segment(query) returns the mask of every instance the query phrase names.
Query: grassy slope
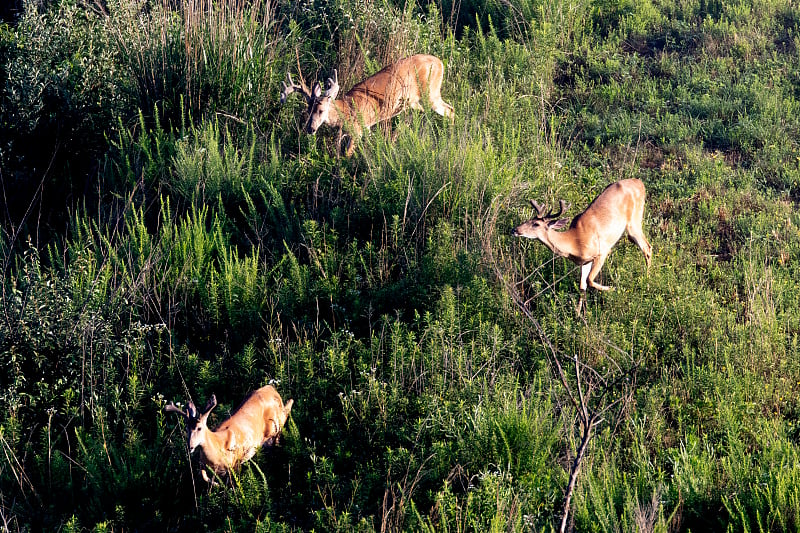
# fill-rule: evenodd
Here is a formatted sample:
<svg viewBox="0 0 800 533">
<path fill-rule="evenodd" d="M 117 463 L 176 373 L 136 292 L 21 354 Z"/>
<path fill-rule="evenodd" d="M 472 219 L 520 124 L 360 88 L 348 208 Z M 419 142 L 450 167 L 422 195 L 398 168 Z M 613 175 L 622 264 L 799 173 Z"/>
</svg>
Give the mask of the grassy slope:
<svg viewBox="0 0 800 533">
<path fill-rule="evenodd" d="M 527 2 L 428 6 L 340 1 L 252 5 L 248 11 L 204 10 L 187 3 L 182 16 L 110 2 L 107 16 L 80 4 L 55 5 L 2 32 L 3 92 L 0 141 L 4 208 L 0 391 L 0 515 L 9 529 L 186 530 L 549 530 L 557 524 L 568 467 L 579 440 L 576 414 L 551 363 L 578 360 L 594 371 L 582 375 L 587 393 L 614 381 L 607 397 L 592 396 L 597 409 L 630 394 L 597 428 L 572 503 L 576 530 L 786 530 L 800 526 L 798 438 L 798 258 L 798 12 L 789 2 Z M 299 63 L 307 79 L 337 66 L 344 88 L 404 54 L 433 52 L 446 62 L 443 97 L 457 109 L 452 126 L 432 114 L 408 114 L 366 136 L 353 160 L 333 156 L 333 135 L 304 136 L 301 104 L 278 105 L 279 81 Z M 612 180 L 638 176 L 649 189 L 644 225 L 655 252 L 649 273 L 636 246 L 621 241 L 601 274 L 616 292 L 589 295 L 586 320 L 575 317 L 577 271 L 540 245 L 512 240 L 508 230 L 529 214 L 527 199 L 571 201 L 574 214 Z M 282 445 L 242 467 L 232 487 L 204 487 L 186 456 L 182 425 L 161 411 L 167 401 L 218 395 L 217 421 L 251 389 L 270 380 L 296 404 Z M 523 293 L 540 330 L 514 306 L 509 290 Z"/>
</svg>

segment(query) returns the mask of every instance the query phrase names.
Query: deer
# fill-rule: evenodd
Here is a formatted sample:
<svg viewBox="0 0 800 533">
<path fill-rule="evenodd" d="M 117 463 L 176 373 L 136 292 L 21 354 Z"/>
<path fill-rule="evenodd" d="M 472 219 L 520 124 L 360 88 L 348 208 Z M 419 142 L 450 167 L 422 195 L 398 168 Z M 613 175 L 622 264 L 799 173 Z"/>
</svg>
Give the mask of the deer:
<svg viewBox="0 0 800 533">
<path fill-rule="evenodd" d="M 431 108 L 438 114 L 453 120 L 455 115 L 453 107 L 442 99 L 441 92 L 444 70 L 443 62 L 435 56 L 420 54 L 401 59 L 352 87 L 342 98 L 336 99 L 340 90 L 337 70 L 333 69 L 333 76 L 326 79 L 324 93 L 318 80 L 309 91 L 300 75 L 300 85 L 294 82 L 289 71 L 283 84 L 279 102 L 283 105 L 290 94 L 297 92 L 304 96 L 308 105 L 308 119 L 304 128 L 307 133 L 313 135 L 324 123 L 339 130 L 337 147 L 340 154 L 343 127 L 350 135 L 350 141 L 345 156 L 350 157 L 355 149 L 354 140 L 360 139 L 364 129 L 391 118 L 410 108 L 417 110 L 425 109 L 420 103 L 425 95 Z"/>
<path fill-rule="evenodd" d="M 591 203 L 585 210 L 574 218 L 566 231 L 559 231 L 568 225 L 569 219 L 559 217 L 570 207 L 562 198 L 558 213 L 547 213 L 546 206 L 530 200 L 537 216 L 512 229 L 513 236 L 539 240 L 558 256 L 568 258 L 581 267 L 579 314 L 582 307 L 588 286 L 601 291 L 614 290 L 611 286 L 602 285 L 595 280 L 612 249 L 626 231 L 629 239 L 638 246 L 644 255 L 648 271 L 651 263 L 652 249 L 642 229 L 642 224 L 646 194 L 644 185 L 640 179 L 626 179 L 610 184 Z"/>
<path fill-rule="evenodd" d="M 215 476 L 225 475 L 253 457 L 262 446 L 277 444 L 280 435 L 292 408 L 293 400 L 289 400 L 285 405 L 276 389 L 269 384 L 250 393 L 238 409 L 214 431 L 210 430 L 207 424 L 209 414 L 217 404 L 216 396 L 212 394 L 204 409 L 199 412 L 193 402 L 189 402 L 185 411 L 181 409 L 171 402 L 165 407 L 165 412 L 174 412 L 186 419 L 187 437 L 190 455 L 199 449 L 200 453 L 200 469 L 203 479 L 208 483 L 212 482 L 205 469 L 207 465 Z"/>
</svg>

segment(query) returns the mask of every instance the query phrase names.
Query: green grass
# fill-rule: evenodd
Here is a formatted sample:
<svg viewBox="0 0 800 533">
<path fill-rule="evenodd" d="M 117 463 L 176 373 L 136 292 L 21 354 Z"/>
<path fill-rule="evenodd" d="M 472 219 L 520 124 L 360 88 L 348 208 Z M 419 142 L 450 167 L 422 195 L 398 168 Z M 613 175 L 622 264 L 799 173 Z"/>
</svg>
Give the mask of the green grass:
<svg viewBox="0 0 800 533">
<path fill-rule="evenodd" d="M 564 492 L 582 431 L 568 390 L 577 391 L 574 357 L 578 357 L 582 390 L 596 410 L 624 397 L 595 429 L 573 496 L 569 524 L 576 531 L 791 531 L 800 528 L 800 403 L 800 287 L 798 63 L 800 12 L 790 1 L 682 2 L 534 1 L 445 3 L 335 1 L 224 3 L 55 0 L 0 28 L 0 264 L 3 268 L 0 319 L 0 528 L 12 531 L 174 530 L 179 531 L 556 531 Z M 294 99 L 279 105 L 280 81 L 299 66 L 308 83 L 338 69 L 343 89 L 410 53 L 434 53 L 446 64 L 442 95 L 457 111 L 453 124 L 430 112 L 404 114 L 366 133 L 351 159 L 336 158 L 335 133 L 303 134 L 305 105 Z M 512 239 L 510 229 L 530 215 L 529 198 L 552 205 L 565 198 L 574 217 L 612 180 L 641 178 L 648 190 L 644 227 L 655 253 L 649 271 L 638 248 L 621 240 L 600 274 L 615 292 L 589 292 L 585 316 L 576 316 L 578 270 L 539 243 Z M 211 424 L 220 423 L 250 390 L 270 382 L 295 403 L 280 446 L 262 450 L 225 484 L 206 487 L 187 453 L 183 423 L 162 410 L 169 401 L 220 399 Z M 511 298 L 516 292 L 529 301 L 527 318 Z"/>
</svg>

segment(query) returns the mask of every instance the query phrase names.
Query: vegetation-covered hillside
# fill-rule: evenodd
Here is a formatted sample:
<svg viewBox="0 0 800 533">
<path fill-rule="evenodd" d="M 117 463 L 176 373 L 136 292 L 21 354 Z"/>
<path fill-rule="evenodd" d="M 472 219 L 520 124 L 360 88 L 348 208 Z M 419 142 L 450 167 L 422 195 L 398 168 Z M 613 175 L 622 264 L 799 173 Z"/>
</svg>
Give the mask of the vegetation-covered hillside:
<svg viewBox="0 0 800 533">
<path fill-rule="evenodd" d="M 0 262 L 0 529 L 18 531 L 559 531 L 566 493 L 572 495 L 565 527 L 577 531 L 783 531 L 800 529 L 800 150 L 800 7 L 789 0 L 512 0 L 419 2 L 399 0 L 39 0 L 0 26 Z M 337 133 L 305 134 L 306 104 L 294 96 L 279 104 L 282 79 L 325 80 L 336 67 L 343 91 L 397 59 L 416 53 L 436 54 L 445 64 L 442 97 L 456 109 L 453 123 L 432 112 L 407 112 L 367 132 L 351 158 L 337 158 Z M 599 277 L 613 292 L 588 291 L 585 313 L 577 315 L 579 269 L 540 243 L 511 237 L 511 229 L 532 215 L 529 199 L 554 207 L 564 198 L 574 217 L 610 182 L 639 177 L 648 189 L 643 228 L 654 249 L 649 270 L 637 246 L 620 240 Z M 250 391 L 269 382 L 295 404 L 280 445 L 262 450 L 227 481 L 207 486 L 188 453 L 184 420 L 163 410 L 168 402 L 219 400 L 210 425 L 221 423 Z"/>
</svg>

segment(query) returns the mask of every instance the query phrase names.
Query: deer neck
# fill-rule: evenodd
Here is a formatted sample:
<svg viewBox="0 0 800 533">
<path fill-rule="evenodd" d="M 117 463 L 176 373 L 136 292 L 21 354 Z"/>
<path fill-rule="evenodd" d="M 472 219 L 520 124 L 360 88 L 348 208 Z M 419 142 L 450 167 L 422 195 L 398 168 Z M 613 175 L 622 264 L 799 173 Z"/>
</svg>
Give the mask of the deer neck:
<svg viewBox="0 0 800 533">
<path fill-rule="evenodd" d="M 329 123 L 334 126 L 340 127 L 344 126 L 348 128 L 357 135 L 360 135 L 363 126 L 368 128 L 377 122 L 375 102 L 363 99 L 361 93 L 352 91 L 340 99 L 334 101 L 334 105 L 329 114 Z M 336 115 L 335 119 L 332 115 Z"/>
<path fill-rule="evenodd" d="M 334 100 L 328 114 L 327 123 L 332 127 L 342 127 L 345 119 L 349 119 L 351 112 L 351 106 L 343 100 Z"/>
<path fill-rule="evenodd" d="M 230 468 L 235 461 L 234 453 L 231 452 L 231 439 L 233 435 L 230 430 L 213 431 L 208 430 L 205 441 L 202 446 L 202 450 L 205 462 L 215 468 L 221 467 Z"/>
<path fill-rule="evenodd" d="M 575 235 L 571 228 L 562 232 L 552 230 L 547 232 L 544 239 L 540 240 L 555 254 L 561 257 L 577 258 L 581 257 L 580 248 Z"/>
</svg>

